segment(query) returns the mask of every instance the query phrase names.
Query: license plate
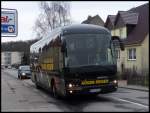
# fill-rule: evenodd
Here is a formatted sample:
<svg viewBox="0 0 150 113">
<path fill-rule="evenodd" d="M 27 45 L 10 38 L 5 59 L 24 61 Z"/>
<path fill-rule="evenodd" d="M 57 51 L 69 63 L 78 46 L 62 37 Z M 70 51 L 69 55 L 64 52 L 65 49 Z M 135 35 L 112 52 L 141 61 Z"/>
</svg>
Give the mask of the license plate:
<svg viewBox="0 0 150 113">
<path fill-rule="evenodd" d="M 108 82 L 107 78 L 106 80 L 96 80 L 95 83 L 98 84 L 108 83 Z"/>
<path fill-rule="evenodd" d="M 80 85 L 87 85 L 100 84 L 108 83 L 108 79 L 104 79 L 106 80 L 87 80 L 89 81 L 85 80 L 80 83 L 82 84 Z"/>
<path fill-rule="evenodd" d="M 102 90 L 100 89 L 90 89 L 90 92 L 95 93 L 96 92 L 100 92 Z"/>
</svg>

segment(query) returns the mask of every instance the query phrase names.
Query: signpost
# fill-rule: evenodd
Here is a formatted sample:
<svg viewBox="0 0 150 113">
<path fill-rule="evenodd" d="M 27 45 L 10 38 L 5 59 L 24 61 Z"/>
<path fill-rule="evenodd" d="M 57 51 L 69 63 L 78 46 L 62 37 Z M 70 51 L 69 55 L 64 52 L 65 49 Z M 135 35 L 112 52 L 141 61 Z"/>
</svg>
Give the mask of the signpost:
<svg viewBox="0 0 150 113">
<path fill-rule="evenodd" d="M 16 37 L 18 33 L 18 14 L 16 9 L 10 9 L 2 8 L 1 11 L 1 36 L 4 37 Z"/>
</svg>

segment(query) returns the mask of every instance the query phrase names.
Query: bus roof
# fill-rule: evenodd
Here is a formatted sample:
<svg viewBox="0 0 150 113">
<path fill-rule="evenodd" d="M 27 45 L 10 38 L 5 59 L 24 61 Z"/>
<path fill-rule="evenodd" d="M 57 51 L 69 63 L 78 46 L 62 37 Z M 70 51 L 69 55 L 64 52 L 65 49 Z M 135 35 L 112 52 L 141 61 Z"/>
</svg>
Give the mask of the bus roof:
<svg viewBox="0 0 150 113">
<path fill-rule="evenodd" d="M 58 36 L 61 34 L 61 35 L 76 34 L 85 34 L 90 33 L 94 34 L 92 33 L 97 34 L 110 34 L 109 30 L 108 30 L 105 28 L 101 26 L 94 25 L 88 24 L 73 24 L 75 25 L 66 26 L 57 28 L 52 31 L 49 31 L 45 37 L 44 37 L 40 40 L 30 46 L 30 51 L 38 52 L 39 48 L 41 48 L 45 45 L 49 43 L 49 42 L 53 40 Z"/>
<path fill-rule="evenodd" d="M 78 34 L 83 33 L 81 34 L 88 33 L 93 33 L 98 34 L 96 33 L 106 34 L 110 33 L 109 30 L 108 30 L 105 28 L 101 26 L 89 24 L 75 24 L 77 25 L 64 26 L 62 29 L 63 35 L 70 34 Z"/>
</svg>

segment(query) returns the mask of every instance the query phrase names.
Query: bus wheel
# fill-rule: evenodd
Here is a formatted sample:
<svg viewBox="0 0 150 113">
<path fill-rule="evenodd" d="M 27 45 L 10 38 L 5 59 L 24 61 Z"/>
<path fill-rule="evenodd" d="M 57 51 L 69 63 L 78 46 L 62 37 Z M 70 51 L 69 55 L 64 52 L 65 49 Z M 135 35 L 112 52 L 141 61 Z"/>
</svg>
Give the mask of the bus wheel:
<svg viewBox="0 0 150 113">
<path fill-rule="evenodd" d="M 36 76 L 35 77 L 35 85 L 37 89 L 40 89 L 40 85 L 39 87 Z"/>
<path fill-rule="evenodd" d="M 40 89 L 40 87 L 36 81 L 35 84 L 35 85 L 37 89 Z"/>
</svg>

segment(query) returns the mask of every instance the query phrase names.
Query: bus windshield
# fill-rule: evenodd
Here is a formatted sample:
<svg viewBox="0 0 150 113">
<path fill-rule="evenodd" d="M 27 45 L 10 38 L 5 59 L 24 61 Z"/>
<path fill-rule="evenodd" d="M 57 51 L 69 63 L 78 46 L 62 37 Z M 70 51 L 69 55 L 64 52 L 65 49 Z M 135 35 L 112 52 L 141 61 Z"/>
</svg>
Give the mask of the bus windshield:
<svg viewBox="0 0 150 113">
<path fill-rule="evenodd" d="M 111 35 L 109 34 L 71 34 L 64 37 L 66 37 L 66 41 L 67 55 L 65 58 L 65 66 L 68 67 L 89 66 L 87 65 L 111 65 L 116 64 L 116 62 L 114 58 L 114 47 L 111 42 Z"/>
</svg>

